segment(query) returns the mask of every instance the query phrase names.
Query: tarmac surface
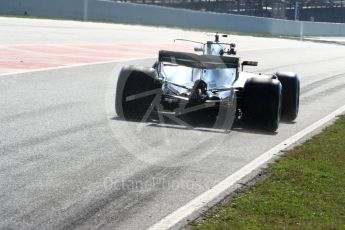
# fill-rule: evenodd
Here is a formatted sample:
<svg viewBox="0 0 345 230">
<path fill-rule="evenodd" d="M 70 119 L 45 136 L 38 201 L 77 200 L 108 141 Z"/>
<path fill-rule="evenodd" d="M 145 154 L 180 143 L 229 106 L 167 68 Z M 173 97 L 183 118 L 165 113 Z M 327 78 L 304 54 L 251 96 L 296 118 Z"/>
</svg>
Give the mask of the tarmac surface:
<svg viewBox="0 0 345 230">
<path fill-rule="evenodd" d="M 237 43 L 238 55 L 247 60 L 259 60 L 259 66 L 245 68 L 254 72 L 272 73 L 278 71 L 296 71 L 301 79 L 301 104 L 299 117 L 292 123 L 282 123 L 276 134 L 237 126 L 229 132 L 211 129 L 188 129 L 182 126 L 151 123 L 126 122 L 118 119 L 114 109 L 114 98 L 117 75 L 124 64 L 151 66 L 160 48 L 191 51 L 193 46 L 173 43 L 173 38 L 184 38 L 204 41 L 209 38 L 203 33 L 164 28 L 64 21 L 0 18 L 0 92 L 0 229 L 146 229 L 227 177 L 267 150 L 345 104 L 345 47 L 335 45 L 270 38 L 260 38 L 241 36 L 230 36 L 229 41 Z M 20 60 L 30 63 L 22 66 Z M 5 51 L 14 54 L 7 57 Z M 76 61 L 70 57 L 84 59 Z"/>
</svg>

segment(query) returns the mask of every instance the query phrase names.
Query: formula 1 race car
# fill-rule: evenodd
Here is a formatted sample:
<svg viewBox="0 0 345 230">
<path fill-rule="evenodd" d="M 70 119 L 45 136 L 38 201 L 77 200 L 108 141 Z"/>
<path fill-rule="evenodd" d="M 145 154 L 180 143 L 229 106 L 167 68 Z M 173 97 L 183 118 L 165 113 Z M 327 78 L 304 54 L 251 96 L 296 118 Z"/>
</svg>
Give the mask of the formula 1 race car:
<svg viewBox="0 0 345 230">
<path fill-rule="evenodd" d="M 197 43 L 201 47 L 194 48 L 195 52 L 201 52 L 201 54 L 168 51 L 164 50 L 159 51 L 158 61 L 150 68 L 146 67 L 126 66 L 120 72 L 117 83 L 115 107 L 117 115 L 125 120 L 138 121 L 149 121 L 149 119 L 168 120 L 190 126 L 210 124 L 214 127 L 231 129 L 232 122 L 239 120 L 251 123 L 273 132 L 277 130 L 280 120 L 292 121 L 297 118 L 299 107 L 300 81 L 296 73 L 257 74 L 243 71 L 243 66 L 257 66 L 258 62 L 250 61 L 244 61 L 240 64 L 240 58 L 236 57 L 235 44 L 220 42 L 220 37 L 227 37 L 216 32 L 214 41 L 208 41 L 204 43 L 182 39 L 175 40 Z"/>
</svg>

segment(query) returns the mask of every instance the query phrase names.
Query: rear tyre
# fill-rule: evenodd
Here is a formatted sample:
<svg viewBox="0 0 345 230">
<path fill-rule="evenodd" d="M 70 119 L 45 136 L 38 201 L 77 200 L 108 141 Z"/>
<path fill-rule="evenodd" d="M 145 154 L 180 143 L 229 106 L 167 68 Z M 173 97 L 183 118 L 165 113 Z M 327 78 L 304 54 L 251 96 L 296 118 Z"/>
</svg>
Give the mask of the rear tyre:
<svg viewBox="0 0 345 230">
<path fill-rule="evenodd" d="M 300 82 L 298 77 L 296 73 L 276 73 L 276 75 L 281 83 L 282 85 L 282 96 L 283 94 L 282 103 L 282 120 L 288 121 L 292 121 L 296 119 L 298 115 L 299 107 L 300 86 Z"/>
<path fill-rule="evenodd" d="M 159 93 L 161 88 L 161 84 L 156 77 L 156 71 L 152 68 L 129 66 L 124 66 L 119 75 L 116 91 L 115 105 L 115 109 L 118 116 L 126 120 L 137 121 L 141 121 L 150 115 L 151 108 L 150 108 L 153 101 Z"/>
<path fill-rule="evenodd" d="M 263 77 L 261 78 L 249 78 L 246 82 L 244 87 L 243 98 L 242 118 L 246 121 L 252 122 L 269 131 L 273 132 L 277 130 L 279 126 L 281 111 L 282 91 L 282 87 L 280 82 L 275 78 Z"/>
</svg>

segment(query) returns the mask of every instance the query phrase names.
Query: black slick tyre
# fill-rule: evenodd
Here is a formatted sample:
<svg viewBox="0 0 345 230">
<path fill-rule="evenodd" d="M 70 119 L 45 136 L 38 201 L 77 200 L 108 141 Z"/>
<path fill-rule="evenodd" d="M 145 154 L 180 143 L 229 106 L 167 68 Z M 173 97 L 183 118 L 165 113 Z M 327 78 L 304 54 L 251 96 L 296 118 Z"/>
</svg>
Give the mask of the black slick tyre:
<svg viewBox="0 0 345 230">
<path fill-rule="evenodd" d="M 161 87 L 161 83 L 157 80 L 156 75 L 156 71 L 152 68 L 129 66 L 124 66 L 121 71 L 118 78 L 116 90 L 115 107 L 116 112 L 119 117 L 126 120 L 137 121 L 142 121 L 146 115 L 147 119 L 151 109 L 151 105 L 156 97 L 160 94 Z"/>
<path fill-rule="evenodd" d="M 266 77 L 260 77 L 256 78 L 249 78 L 246 82 L 244 87 L 243 96 L 243 101 L 242 116 L 245 122 L 251 122 L 269 131 L 273 132 L 277 130 L 279 126 L 281 111 L 282 91 L 282 87 L 280 82 L 276 78 Z"/>
<path fill-rule="evenodd" d="M 276 73 L 277 78 L 281 82 L 282 86 L 282 96 L 283 94 L 282 103 L 282 120 L 288 121 L 292 121 L 296 119 L 298 115 L 299 109 L 300 86 L 300 82 L 298 77 L 296 73 L 291 73 L 287 72 L 289 73 Z"/>
</svg>

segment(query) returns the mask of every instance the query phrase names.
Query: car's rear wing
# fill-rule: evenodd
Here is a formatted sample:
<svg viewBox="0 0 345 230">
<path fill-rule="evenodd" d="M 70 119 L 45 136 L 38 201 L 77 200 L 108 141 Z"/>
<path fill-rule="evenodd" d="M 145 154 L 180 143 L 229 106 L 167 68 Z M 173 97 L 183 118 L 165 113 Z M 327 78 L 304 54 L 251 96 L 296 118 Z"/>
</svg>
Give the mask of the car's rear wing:
<svg viewBox="0 0 345 230">
<path fill-rule="evenodd" d="M 229 68 L 239 68 L 239 58 L 235 57 L 222 56 L 206 55 L 199 55 L 191 53 L 170 51 L 161 50 L 159 53 L 159 62 L 167 62 L 179 65 L 195 68 L 206 69 Z"/>
</svg>

